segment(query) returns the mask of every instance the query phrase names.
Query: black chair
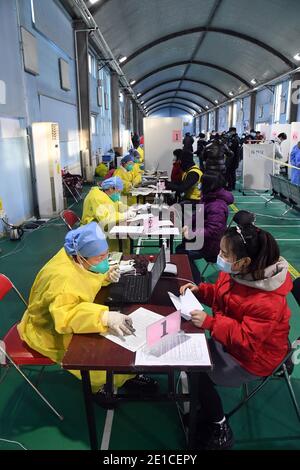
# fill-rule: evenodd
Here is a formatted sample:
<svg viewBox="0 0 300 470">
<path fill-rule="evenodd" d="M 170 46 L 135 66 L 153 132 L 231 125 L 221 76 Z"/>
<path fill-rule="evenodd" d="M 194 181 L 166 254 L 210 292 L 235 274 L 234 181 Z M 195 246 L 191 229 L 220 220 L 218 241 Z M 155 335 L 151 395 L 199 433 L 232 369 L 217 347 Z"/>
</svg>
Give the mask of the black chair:
<svg viewBox="0 0 300 470">
<path fill-rule="evenodd" d="M 270 376 L 264 377 L 256 387 L 249 393 L 248 388 L 248 383 L 243 385 L 245 397 L 228 413 L 225 415 L 229 418 L 239 410 L 243 406 L 254 396 L 273 378 L 280 379 L 284 379 L 288 388 L 289 393 L 296 412 L 297 416 L 300 422 L 300 408 L 296 398 L 294 390 L 292 385 L 290 376 L 292 372 L 293 368 L 293 364 L 292 357 L 295 351 L 293 345 L 290 345 L 289 351 L 283 360 L 273 372 Z M 297 278 L 294 282 L 292 293 L 299 306 L 300 306 L 300 278 Z M 300 344 L 300 337 L 294 342 L 294 346 L 295 345 Z"/>
</svg>

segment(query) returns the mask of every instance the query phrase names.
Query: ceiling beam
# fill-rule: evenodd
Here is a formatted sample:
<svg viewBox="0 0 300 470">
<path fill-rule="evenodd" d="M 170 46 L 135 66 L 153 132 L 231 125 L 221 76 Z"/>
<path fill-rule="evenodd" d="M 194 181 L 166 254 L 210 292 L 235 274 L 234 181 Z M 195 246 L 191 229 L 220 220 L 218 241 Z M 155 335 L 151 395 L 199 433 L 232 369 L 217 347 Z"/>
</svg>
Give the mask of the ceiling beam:
<svg viewBox="0 0 300 470">
<path fill-rule="evenodd" d="M 180 101 L 176 101 L 178 105 L 179 104 L 185 106 L 189 108 L 195 112 L 195 113 L 199 113 L 199 111 L 191 105 L 184 100 L 183 100 L 184 102 L 181 101 L 182 99 L 178 97 L 175 98 L 175 99 Z M 153 103 L 149 106 L 148 111 L 154 107 L 158 104 L 166 104 L 162 102 L 171 103 L 173 103 L 172 98 L 166 98 L 164 99 L 158 100 L 154 103 Z M 198 106 L 197 103 L 196 106 Z"/>
<path fill-rule="evenodd" d="M 160 44 L 165 42 L 182 36 L 187 35 L 204 32 L 207 33 L 217 33 L 229 36 L 238 38 L 253 44 L 258 47 L 268 52 L 279 59 L 286 64 L 289 68 L 294 69 L 296 66 L 291 60 L 275 49 L 269 45 L 258 39 L 245 34 L 241 32 L 228 29 L 209 26 L 202 26 L 179 31 L 168 34 L 169 35 L 162 36 L 153 41 L 152 41 L 138 49 L 128 56 L 127 60 L 122 64 L 125 65 L 141 54 Z"/>
<path fill-rule="evenodd" d="M 179 109 L 187 113 L 192 115 L 193 116 L 192 112 L 183 108 L 179 106 L 174 106 L 171 102 L 170 105 L 166 105 L 160 106 L 160 105 L 154 108 L 153 110 L 149 111 L 149 115 L 150 115 L 155 112 L 161 109 L 167 109 L 174 108 Z"/>
<path fill-rule="evenodd" d="M 212 89 L 227 98 L 229 98 L 229 95 L 228 95 L 224 92 L 218 88 L 210 84 L 209 83 L 194 79 L 186 78 L 186 76 L 183 80 L 183 81 L 192 82 L 201 85 L 203 85 Z M 158 87 L 174 82 L 181 81 L 181 78 L 177 78 L 179 79 L 174 79 L 166 80 L 155 85 L 147 89 L 140 92 L 141 93 L 140 97 L 144 95 Z"/>
<path fill-rule="evenodd" d="M 165 90 L 165 91 L 158 93 L 144 100 L 145 102 L 146 103 L 151 100 L 164 94 L 179 91 L 177 92 L 182 92 L 191 94 L 199 97 L 202 98 L 213 105 L 215 105 L 215 103 L 206 97 L 201 94 L 192 91 L 187 89 L 179 89 L 174 88 L 174 89 Z M 201 104 L 201 105 L 199 106 L 204 107 L 206 106 Z"/>
<path fill-rule="evenodd" d="M 234 78 L 242 83 L 248 87 L 246 88 L 251 88 L 250 84 L 244 79 L 240 76 L 228 69 L 212 63 L 201 61 L 190 61 L 182 61 L 170 63 L 153 70 L 141 77 L 136 79 L 135 86 L 139 83 L 153 75 L 162 71 L 175 67 L 188 64 L 203 66 L 215 69 L 227 74 Z"/>
</svg>

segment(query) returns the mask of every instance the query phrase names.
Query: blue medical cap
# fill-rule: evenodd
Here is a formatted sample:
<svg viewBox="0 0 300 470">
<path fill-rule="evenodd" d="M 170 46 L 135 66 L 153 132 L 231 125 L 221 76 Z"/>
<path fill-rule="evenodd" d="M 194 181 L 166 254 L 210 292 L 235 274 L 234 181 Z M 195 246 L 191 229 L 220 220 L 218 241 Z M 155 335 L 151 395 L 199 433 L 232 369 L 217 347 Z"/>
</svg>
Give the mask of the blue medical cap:
<svg viewBox="0 0 300 470">
<path fill-rule="evenodd" d="M 92 222 L 75 229 L 68 232 L 65 238 L 65 242 L 64 247 L 68 255 L 73 256 L 79 253 L 82 257 L 87 258 L 97 256 L 108 250 L 108 245 L 104 233 L 96 222 Z"/>
<path fill-rule="evenodd" d="M 114 176 L 104 180 L 101 184 L 101 188 L 104 190 L 111 189 L 109 188 L 114 188 L 120 191 L 124 190 L 123 189 L 123 182 L 121 178 L 117 176 Z"/>
<path fill-rule="evenodd" d="M 125 164 L 131 161 L 132 163 L 134 160 L 134 159 L 132 155 L 131 154 L 127 154 L 121 159 L 121 163 L 124 164 Z"/>
</svg>

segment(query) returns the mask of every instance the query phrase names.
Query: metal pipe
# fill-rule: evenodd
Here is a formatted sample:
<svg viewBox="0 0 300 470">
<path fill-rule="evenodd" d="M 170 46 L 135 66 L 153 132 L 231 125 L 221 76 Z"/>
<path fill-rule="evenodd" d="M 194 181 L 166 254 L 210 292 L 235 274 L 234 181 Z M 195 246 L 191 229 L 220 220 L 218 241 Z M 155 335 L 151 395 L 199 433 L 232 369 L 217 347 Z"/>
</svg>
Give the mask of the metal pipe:
<svg viewBox="0 0 300 470">
<path fill-rule="evenodd" d="M 83 0 L 72 0 L 71 5 L 75 7 L 83 20 L 93 33 L 93 38 L 95 42 L 105 57 L 111 58 L 110 65 L 117 74 L 118 74 L 120 81 L 124 88 L 126 88 L 134 101 L 136 102 L 138 107 L 144 115 L 144 111 L 141 105 L 137 99 L 134 91 L 131 87 L 118 62 L 114 56 L 112 52 L 93 17 Z"/>
<path fill-rule="evenodd" d="M 272 84 L 281 80 L 289 76 L 291 76 L 300 71 L 300 67 L 297 68 L 289 71 L 265 82 L 255 87 L 249 91 L 250 90 L 247 90 L 232 98 L 225 101 L 225 102 L 221 103 L 217 106 L 215 106 L 204 112 L 196 114 L 194 117 L 202 116 L 211 112 L 217 109 L 225 106 L 229 103 L 235 102 L 234 101 L 245 97 L 251 95 L 251 92 L 255 92 L 265 87 L 270 84 Z"/>
</svg>

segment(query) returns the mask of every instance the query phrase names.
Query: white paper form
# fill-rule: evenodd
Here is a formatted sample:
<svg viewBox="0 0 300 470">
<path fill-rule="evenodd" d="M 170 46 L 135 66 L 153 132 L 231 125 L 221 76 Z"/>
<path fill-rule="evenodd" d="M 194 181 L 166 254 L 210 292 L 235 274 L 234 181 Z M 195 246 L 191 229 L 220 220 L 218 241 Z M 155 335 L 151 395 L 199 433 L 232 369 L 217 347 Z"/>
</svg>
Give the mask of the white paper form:
<svg viewBox="0 0 300 470">
<path fill-rule="evenodd" d="M 170 365 L 174 366 L 178 365 L 205 366 L 211 366 L 211 363 L 208 348 L 205 336 L 203 333 L 197 334 L 184 334 L 180 333 L 176 335 L 169 335 L 157 343 L 150 349 L 146 346 L 140 349 L 136 353 L 135 365 L 139 366 L 148 365 Z"/>
<path fill-rule="evenodd" d="M 133 222 L 141 220 L 146 220 L 154 216 L 152 215 L 154 214 L 150 214 L 146 213 L 148 214 L 137 214 L 135 217 L 128 219 L 128 222 Z"/>
<path fill-rule="evenodd" d="M 167 235 L 165 236 L 171 235 L 178 236 L 179 234 L 179 229 L 176 227 L 159 227 L 159 228 L 152 231 L 150 231 L 144 234 L 151 235 L 155 235 L 157 236 L 162 235 Z"/>
<path fill-rule="evenodd" d="M 196 310 L 203 310 L 203 306 L 201 304 L 190 289 L 186 289 L 185 294 L 178 297 L 173 294 L 174 293 L 168 292 L 168 294 L 172 302 L 176 309 L 181 311 L 181 316 L 187 320 L 191 320 L 191 311 Z"/>
<path fill-rule="evenodd" d="M 123 339 L 113 334 L 107 333 L 101 335 L 119 345 L 133 352 L 135 352 L 140 348 L 146 344 L 146 329 L 148 326 L 161 319 L 163 316 L 151 311 L 144 308 L 140 308 L 128 315 L 132 319 L 135 330 L 135 335 L 128 335 L 123 337 Z"/>
<path fill-rule="evenodd" d="M 144 227 L 135 225 L 133 226 L 128 225 L 124 226 L 115 226 L 111 229 L 109 233 L 112 234 L 142 234 L 144 230 Z"/>
</svg>

